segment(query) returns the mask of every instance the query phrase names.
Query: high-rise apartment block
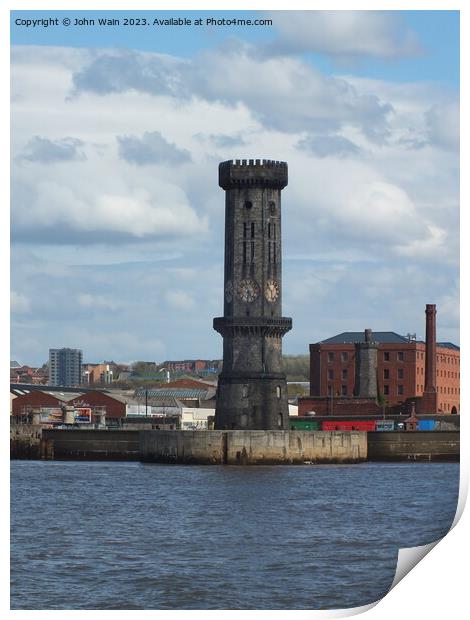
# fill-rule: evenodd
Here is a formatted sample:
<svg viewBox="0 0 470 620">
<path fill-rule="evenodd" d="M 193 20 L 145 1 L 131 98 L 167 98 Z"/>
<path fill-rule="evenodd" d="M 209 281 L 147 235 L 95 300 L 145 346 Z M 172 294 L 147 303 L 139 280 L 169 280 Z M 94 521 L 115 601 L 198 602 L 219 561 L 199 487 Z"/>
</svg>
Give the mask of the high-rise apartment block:
<svg viewBox="0 0 470 620">
<path fill-rule="evenodd" d="M 82 351 L 78 349 L 63 348 L 61 349 L 49 349 L 49 384 L 55 386 L 72 386 L 79 385 L 81 381 Z"/>
</svg>

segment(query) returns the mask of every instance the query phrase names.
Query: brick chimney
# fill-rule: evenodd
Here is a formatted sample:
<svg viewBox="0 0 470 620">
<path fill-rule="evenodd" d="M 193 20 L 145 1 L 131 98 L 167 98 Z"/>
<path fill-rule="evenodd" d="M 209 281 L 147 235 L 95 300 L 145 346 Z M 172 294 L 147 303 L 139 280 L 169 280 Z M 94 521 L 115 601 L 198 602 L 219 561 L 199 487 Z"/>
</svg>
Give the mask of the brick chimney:
<svg viewBox="0 0 470 620">
<path fill-rule="evenodd" d="M 437 346 L 436 341 L 436 308 L 435 304 L 427 304 L 425 313 L 426 315 L 426 335 L 425 368 L 425 383 L 423 397 L 417 400 L 418 414 L 429 414 L 436 415 L 438 408 L 437 388 L 436 351 Z"/>
<path fill-rule="evenodd" d="M 426 340 L 425 363 L 425 381 L 424 392 L 436 393 L 436 379 L 437 375 L 436 368 L 436 308 L 435 304 L 426 304 Z"/>
</svg>

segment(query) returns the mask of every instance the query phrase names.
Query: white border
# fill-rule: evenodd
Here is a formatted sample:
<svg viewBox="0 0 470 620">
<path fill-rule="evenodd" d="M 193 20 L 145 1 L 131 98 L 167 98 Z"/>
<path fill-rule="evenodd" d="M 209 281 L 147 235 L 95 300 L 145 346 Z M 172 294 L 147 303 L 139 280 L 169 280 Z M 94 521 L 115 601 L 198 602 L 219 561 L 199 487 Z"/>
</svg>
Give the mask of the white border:
<svg viewBox="0 0 470 620">
<path fill-rule="evenodd" d="M 403 580 L 377 605 L 353 610 L 319 611 L 223 611 L 223 617 L 263 618 L 281 617 L 344 617 L 366 611 L 368 619 L 377 619 L 423 617 L 427 620 L 440 619 L 446 616 L 457 620 L 463 617 L 467 604 L 467 569 L 463 564 L 465 557 L 464 549 L 469 547 L 470 518 L 467 511 L 462 513 L 468 487 L 469 460 L 468 455 L 468 424 L 465 420 L 468 399 L 465 392 L 466 379 L 468 375 L 464 354 L 461 364 L 463 401 L 461 480 L 458 514 L 462 515 L 459 523 L 419 564 L 409 577 Z M 40 7 L 37 2 L 16 0 L 1 6 L 1 11 L 5 42 L 9 41 L 9 10 L 16 10 L 204 10 L 254 10 L 258 9 L 275 10 L 325 9 L 336 10 L 461 10 L 461 62 L 468 71 L 467 61 L 468 10 L 463 2 L 426 1 L 418 0 L 406 2 L 387 1 L 335 2 L 296 0 L 281 3 L 265 0 L 241 0 L 229 2 L 204 0 L 200 2 L 177 0 L 170 2 L 142 0 L 134 2 L 119 0 L 94 1 L 84 0 L 72 7 L 56 0 L 50 0 Z M 5 148 L 2 154 L 3 194 L 0 231 L 0 257 L 2 280 L 2 299 L 0 324 L 5 332 L 2 342 L 9 340 L 9 315 L 7 302 L 9 295 L 9 271 L 8 267 L 9 227 L 8 209 L 9 201 L 9 153 Z M 222 611 L 145 611 L 139 612 L 65 611 L 9 612 L 8 592 L 2 598 L 2 610 L 18 618 L 33 615 L 38 618 L 54 615 L 78 617 L 85 613 L 88 617 L 106 614 L 132 616 L 136 613 L 159 618 L 198 618 L 220 617 Z M 9 90 L 4 88 L 2 100 L 3 135 L 9 135 Z M 8 487 L 8 459 L 7 434 L 4 433 L 2 480 L 5 497 Z M 4 86 L 9 82 L 9 51 L 7 43 L 3 47 L 1 61 Z M 9 558 L 8 521 L 2 527 L 2 558 Z M 469 110 L 465 72 L 461 70 L 462 82 L 462 110 Z M 462 204 L 467 205 L 468 185 L 464 175 L 462 181 Z M 468 286 L 462 280 L 462 306 L 466 309 Z M 461 136 L 468 136 L 466 115 L 461 116 Z M 462 232 L 462 265 L 466 266 L 465 236 Z M 467 233 L 467 217 L 463 208 L 461 230 Z M 462 171 L 467 160 L 466 143 L 462 147 Z M 2 566 L 2 586 L 8 577 L 8 567 Z M 467 343 L 465 322 L 462 326 L 462 344 Z M 416 556 L 416 552 L 408 550 L 404 557 Z M 6 367 L 2 375 L 6 378 Z"/>
</svg>

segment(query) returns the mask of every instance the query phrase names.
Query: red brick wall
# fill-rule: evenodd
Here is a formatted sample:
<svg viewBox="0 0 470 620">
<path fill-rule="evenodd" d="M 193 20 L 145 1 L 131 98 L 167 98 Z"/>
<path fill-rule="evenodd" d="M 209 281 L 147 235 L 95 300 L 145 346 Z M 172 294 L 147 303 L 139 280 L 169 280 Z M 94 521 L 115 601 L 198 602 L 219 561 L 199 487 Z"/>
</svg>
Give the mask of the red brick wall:
<svg viewBox="0 0 470 620">
<path fill-rule="evenodd" d="M 424 388 L 425 368 L 425 344 L 413 341 L 408 343 L 389 344 L 381 343 L 378 349 L 378 385 L 379 391 L 391 406 L 403 404 L 406 400 L 422 396 Z M 310 397 L 325 397 L 333 395 L 335 398 L 343 396 L 343 386 L 346 386 L 346 396 L 353 396 L 355 377 L 355 344 L 321 344 L 310 344 Z M 437 375 L 438 411 L 450 414 L 454 406 L 460 413 L 460 351 L 437 347 Z M 348 356 L 347 362 L 342 359 L 342 353 Z M 347 370 L 347 380 L 343 374 L 343 370 Z M 329 354 L 333 355 L 333 361 L 331 361 Z M 384 357 L 388 353 L 388 362 Z M 384 371 L 388 371 L 387 379 Z M 403 376 L 398 375 L 401 370 Z M 398 355 L 402 353 L 403 359 Z"/>
<path fill-rule="evenodd" d="M 310 359 L 311 381 L 310 396 L 352 396 L 354 388 L 355 374 L 354 368 L 355 364 L 355 349 L 354 344 L 345 344 L 325 345 L 322 344 L 318 345 L 311 345 L 310 349 L 311 355 Z M 346 394 L 343 394 L 343 386 L 345 386 Z M 329 394 L 329 385 L 331 389 L 331 394 Z"/>
<path fill-rule="evenodd" d="M 378 354 L 378 377 L 379 393 L 383 395 L 387 402 L 392 405 L 405 402 L 407 398 L 411 398 L 416 396 L 416 355 L 417 343 L 412 342 L 410 343 L 388 344 L 380 344 Z M 386 372 L 388 372 L 388 378 L 386 378 Z M 386 358 L 388 353 L 388 361 Z"/>
<path fill-rule="evenodd" d="M 456 407 L 458 413 L 460 413 L 460 351 L 437 347 L 437 381 L 438 403 L 438 408 L 442 413 L 451 414 L 452 407 Z"/>
<path fill-rule="evenodd" d="M 382 408 L 378 406 L 373 399 L 357 398 L 323 398 L 301 397 L 298 400 L 298 416 L 304 416 L 313 411 L 319 416 L 333 415 L 334 416 L 364 416 L 371 415 L 373 416 L 382 415 Z"/>
</svg>

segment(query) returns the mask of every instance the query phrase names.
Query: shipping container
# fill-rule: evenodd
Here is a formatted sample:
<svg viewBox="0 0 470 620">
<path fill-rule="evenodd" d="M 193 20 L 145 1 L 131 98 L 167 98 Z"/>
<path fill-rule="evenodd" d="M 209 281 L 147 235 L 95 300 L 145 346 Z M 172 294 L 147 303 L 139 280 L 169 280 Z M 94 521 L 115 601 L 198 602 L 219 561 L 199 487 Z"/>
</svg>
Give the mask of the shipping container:
<svg viewBox="0 0 470 620">
<path fill-rule="evenodd" d="M 376 421 L 375 430 L 378 431 L 393 431 L 395 428 L 395 422 L 392 420 L 378 420 Z"/>
<path fill-rule="evenodd" d="M 300 418 L 301 419 L 290 418 L 289 425 L 291 430 L 320 430 L 320 422 L 317 420 L 304 419 Z"/>
<path fill-rule="evenodd" d="M 423 420 L 419 420 L 418 423 L 418 430 L 423 431 L 431 431 L 435 430 L 436 425 L 436 421 L 433 419 L 427 419 Z"/>
<path fill-rule="evenodd" d="M 375 431 L 375 420 L 349 420 L 345 421 L 322 421 L 322 430 L 327 431 Z"/>
</svg>

